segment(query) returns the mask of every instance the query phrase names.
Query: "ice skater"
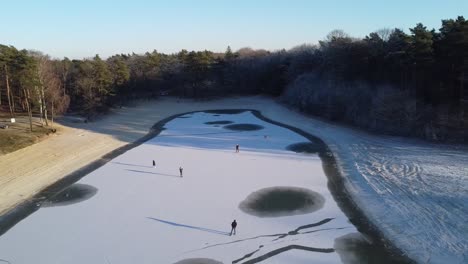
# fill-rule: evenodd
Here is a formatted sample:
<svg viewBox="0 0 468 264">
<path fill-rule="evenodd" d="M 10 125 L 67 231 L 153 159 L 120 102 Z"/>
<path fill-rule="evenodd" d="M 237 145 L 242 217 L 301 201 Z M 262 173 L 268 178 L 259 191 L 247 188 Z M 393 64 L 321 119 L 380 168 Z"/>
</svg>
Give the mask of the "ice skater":
<svg viewBox="0 0 468 264">
<path fill-rule="evenodd" d="M 155 168 L 155 164 L 156 165 L 154 160 L 152 161 L 153 167 L 154 168 Z"/>
<path fill-rule="evenodd" d="M 235 150 L 236 148 L 236 153 L 240 152 L 239 151 L 239 144 L 236 144 Z"/>
<path fill-rule="evenodd" d="M 181 167 L 179 167 L 180 177 L 183 177 L 183 168 Z"/>
<path fill-rule="evenodd" d="M 234 234 L 235 236 L 236 232 L 237 223 L 235 219 L 231 224 L 231 229 L 232 227 L 230 235 L 232 236 Z"/>
</svg>

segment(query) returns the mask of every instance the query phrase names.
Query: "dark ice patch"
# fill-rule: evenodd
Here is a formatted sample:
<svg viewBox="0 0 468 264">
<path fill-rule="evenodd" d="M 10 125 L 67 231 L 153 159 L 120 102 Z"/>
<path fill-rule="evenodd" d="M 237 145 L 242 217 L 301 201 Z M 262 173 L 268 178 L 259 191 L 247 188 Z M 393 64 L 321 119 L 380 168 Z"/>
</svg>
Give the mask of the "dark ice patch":
<svg viewBox="0 0 468 264">
<path fill-rule="evenodd" d="M 205 258 L 189 258 L 191 259 L 186 259 L 179 261 L 173 264 L 223 264 L 222 262 L 211 259 Z"/>
<path fill-rule="evenodd" d="M 237 131 L 251 131 L 260 130 L 264 128 L 263 126 L 255 124 L 235 124 L 231 125 L 224 126 L 225 130 L 226 129 Z"/>
<path fill-rule="evenodd" d="M 320 146 L 321 145 L 316 144 L 312 142 L 302 142 L 293 144 L 287 146 L 286 149 L 297 153 L 301 153 L 314 154 L 318 153 L 322 150 Z"/>
<path fill-rule="evenodd" d="M 386 264 L 397 263 L 401 264 L 410 262 L 400 257 L 396 254 L 386 251 L 383 247 L 375 245 L 359 233 L 351 233 L 346 235 L 339 237 L 335 239 L 334 248 L 336 252 L 340 257 L 342 263 L 347 264 L 366 264 L 379 263 Z"/>
<path fill-rule="evenodd" d="M 230 124 L 234 123 L 231 121 L 223 120 L 221 121 L 214 121 L 206 122 L 203 124 L 212 125 L 223 125 Z"/>
<path fill-rule="evenodd" d="M 41 207 L 64 206 L 81 202 L 88 199 L 92 197 L 96 194 L 98 189 L 90 185 L 76 183 L 67 188 L 53 196 L 41 203 Z"/>
<path fill-rule="evenodd" d="M 296 187 L 269 187 L 257 191 L 251 194 L 243 201 L 239 204 L 239 208 L 244 212 L 248 214 L 260 217 L 275 217 L 306 214 L 311 213 L 320 209 L 324 206 L 325 199 L 322 195 L 308 189 Z"/>
</svg>

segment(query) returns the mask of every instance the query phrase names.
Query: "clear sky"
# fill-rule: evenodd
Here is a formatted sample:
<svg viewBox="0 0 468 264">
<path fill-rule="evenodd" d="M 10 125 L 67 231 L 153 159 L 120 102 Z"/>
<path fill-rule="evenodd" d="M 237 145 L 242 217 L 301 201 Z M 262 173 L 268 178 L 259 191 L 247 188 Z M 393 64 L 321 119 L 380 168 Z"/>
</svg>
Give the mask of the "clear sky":
<svg viewBox="0 0 468 264">
<path fill-rule="evenodd" d="M 161 52 L 172 53 L 182 49 L 224 51 L 229 44 L 234 50 L 244 47 L 261 48 L 270 50 L 285 49 L 304 43 L 315 43 L 325 37 L 327 33 L 334 29 L 342 29 L 349 34 L 356 37 L 362 37 L 373 31 L 386 27 L 391 28 L 398 27 L 408 32 L 408 28 L 420 22 L 430 28 L 440 29 L 441 19 L 454 18 L 462 14 L 468 19 L 468 0 L 317 0 L 191 0 L 169 0 L 165 1 L 135 0 L 15 0 L 5 1 L 0 4 L 0 43 L 14 46 L 21 49 L 35 49 L 59 58 L 66 56 L 70 58 L 91 57 L 98 53 L 103 57 L 118 53 L 142 53 L 156 49 Z"/>
</svg>

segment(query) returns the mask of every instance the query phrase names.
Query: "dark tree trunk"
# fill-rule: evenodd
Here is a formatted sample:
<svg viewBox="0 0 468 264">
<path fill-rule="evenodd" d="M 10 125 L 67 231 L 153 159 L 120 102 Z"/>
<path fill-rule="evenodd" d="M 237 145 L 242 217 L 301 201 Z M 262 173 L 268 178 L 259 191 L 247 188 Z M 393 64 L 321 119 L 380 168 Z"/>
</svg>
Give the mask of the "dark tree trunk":
<svg viewBox="0 0 468 264">
<path fill-rule="evenodd" d="M 15 117 L 14 112 L 14 108 L 13 106 L 14 102 L 12 102 L 12 97 L 13 99 L 12 93 L 10 89 L 9 82 L 8 72 L 7 65 L 4 65 L 5 77 L 6 83 L 7 95 L 9 107 L 11 119 Z"/>
<path fill-rule="evenodd" d="M 30 126 L 30 131 L 33 132 L 32 119 L 32 113 L 29 102 L 29 92 L 25 89 L 23 89 L 24 94 L 25 96 L 25 100 L 27 108 L 29 120 Z"/>
</svg>

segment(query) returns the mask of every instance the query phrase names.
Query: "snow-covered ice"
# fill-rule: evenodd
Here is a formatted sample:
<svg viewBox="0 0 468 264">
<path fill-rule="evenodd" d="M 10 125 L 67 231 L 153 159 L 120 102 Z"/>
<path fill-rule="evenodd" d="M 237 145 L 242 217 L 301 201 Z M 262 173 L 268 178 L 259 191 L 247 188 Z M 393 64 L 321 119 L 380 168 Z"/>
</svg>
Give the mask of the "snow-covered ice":
<svg viewBox="0 0 468 264">
<path fill-rule="evenodd" d="M 337 241 L 346 244 L 346 237 L 354 236 L 362 237 L 337 206 L 327 187 L 327 179 L 322 169 L 321 161 L 316 154 L 299 154 L 285 149 L 288 145 L 309 141 L 304 137 L 284 128 L 262 121 L 249 112 L 233 114 L 220 114 L 197 112 L 176 118 L 168 123 L 160 135 L 112 160 L 79 181 L 80 186 L 94 186 L 98 192 L 86 200 L 62 206 L 44 207 L 23 220 L 0 237 L 0 258 L 16 264 L 30 263 L 170 263 L 195 258 L 207 258 L 226 263 L 353 263 L 353 250 L 333 250 Z M 260 217 L 244 213 L 238 204 L 255 191 L 276 186 L 306 188 L 323 196 L 325 201 L 322 208 L 311 213 L 277 217 Z M 261 126 L 259 130 L 243 131 L 229 130 L 220 125 L 204 123 L 213 121 L 231 121 L 235 124 L 256 124 Z M 235 219 L 238 223 L 237 234 L 230 237 L 230 222 Z M 240 152 L 236 154 L 233 147 L 240 143 Z M 179 166 L 183 167 L 183 177 L 179 176 Z M 154 159 L 157 166 L 151 166 Z"/>
<path fill-rule="evenodd" d="M 356 194 L 354 197 L 359 205 L 387 237 L 391 237 L 397 246 L 417 261 L 423 263 L 468 263 L 468 157 L 466 149 L 443 145 L 435 146 L 431 144 L 400 139 L 380 137 L 381 138 L 366 137 L 360 138 L 353 134 L 352 143 L 346 146 L 334 145 L 336 153 L 340 153 L 339 160 L 349 184 L 347 188 Z"/>
</svg>

